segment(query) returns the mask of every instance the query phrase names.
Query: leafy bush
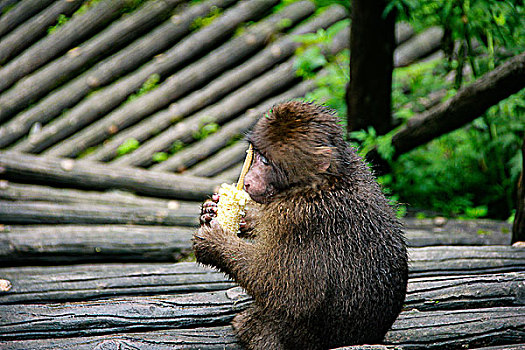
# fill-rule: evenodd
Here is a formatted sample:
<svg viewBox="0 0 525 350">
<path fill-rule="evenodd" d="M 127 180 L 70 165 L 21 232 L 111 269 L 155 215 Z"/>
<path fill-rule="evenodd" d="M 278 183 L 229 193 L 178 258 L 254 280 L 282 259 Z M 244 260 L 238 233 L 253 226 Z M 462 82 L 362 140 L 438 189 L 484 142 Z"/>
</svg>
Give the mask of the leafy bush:
<svg viewBox="0 0 525 350">
<path fill-rule="evenodd" d="M 391 162 L 392 172 L 379 178 L 387 194 L 395 201 L 399 201 L 398 213 L 403 214 L 406 210 L 405 204 L 410 210 L 419 209 L 442 213 L 448 216 L 471 217 L 509 218 L 515 205 L 515 184 L 522 168 L 520 151 L 525 125 L 525 91 L 521 91 L 493 107 L 469 125 L 443 136 L 392 161 L 395 150 L 391 147 L 391 138 L 396 129 L 386 135 L 378 136 L 373 129 L 352 133 L 351 137 L 357 142 L 362 154 L 377 146 L 380 155 Z M 452 2 L 443 0 L 436 1 L 392 0 L 391 7 L 405 12 L 405 17 L 418 32 L 434 25 L 443 25 L 446 30 L 446 36 L 456 47 L 447 52 L 447 57 L 394 70 L 392 98 L 394 116 L 401 124 L 422 110 L 421 102 L 433 92 L 446 91 L 443 101 L 453 96 L 458 88 L 497 66 L 507 58 L 517 52 L 522 52 L 525 45 L 524 5 L 515 1 L 499 1 L 489 0 Z M 345 51 L 333 57 L 321 56 L 323 51 L 311 47 L 328 45 L 332 36 L 326 35 L 332 29 L 302 37 L 303 48 L 298 53 L 297 73 L 305 78 L 315 78 L 319 88 L 307 95 L 307 99 L 326 104 L 337 110 L 342 119 L 346 119 L 345 91 L 349 78 L 348 70 L 349 52 Z M 472 65 L 472 76 L 463 76 L 465 65 Z M 316 74 L 322 66 L 326 72 L 325 76 Z"/>
</svg>

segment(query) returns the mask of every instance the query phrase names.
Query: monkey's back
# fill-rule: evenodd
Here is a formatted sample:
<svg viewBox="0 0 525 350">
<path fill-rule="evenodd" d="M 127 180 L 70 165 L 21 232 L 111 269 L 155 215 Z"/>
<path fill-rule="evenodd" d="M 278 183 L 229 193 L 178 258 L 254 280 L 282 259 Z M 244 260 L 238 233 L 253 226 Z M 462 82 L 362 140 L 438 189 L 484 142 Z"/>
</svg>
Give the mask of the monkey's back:
<svg viewBox="0 0 525 350">
<path fill-rule="evenodd" d="M 273 218 L 275 237 L 265 237 L 270 241 L 264 262 L 268 281 L 270 281 L 268 293 L 258 300 L 266 310 L 271 310 L 279 324 L 288 324 L 281 329 L 282 341 L 287 343 L 289 348 L 324 349 L 353 344 L 380 343 L 399 313 L 405 297 L 408 274 L 406 247 L 401 226 L 376 182 L 365 170 L 364 181 L 353 179 L 351 184 L 346 184 L 334 190 L 309 191 L 302 194 L 297 190 L 268 207 L 265 215 Z M 287 224 L 286 230 L 279 230 L 279 222 Z M 300 330 L 305 330 L 304 336 L 298 336 Z M 267 226 L 264 231 L 271 230 Z"/>
</svg>

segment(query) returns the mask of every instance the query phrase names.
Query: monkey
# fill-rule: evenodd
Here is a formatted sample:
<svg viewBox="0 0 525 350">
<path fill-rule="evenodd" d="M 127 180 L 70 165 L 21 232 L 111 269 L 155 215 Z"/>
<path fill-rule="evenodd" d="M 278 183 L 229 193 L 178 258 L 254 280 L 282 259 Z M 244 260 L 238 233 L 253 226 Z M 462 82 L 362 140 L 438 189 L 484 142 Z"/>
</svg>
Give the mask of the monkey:
<svg viewBox="0 0 525 350">
<path fill-rule="evenodd" d="M 353 147 L 347 144 L 335 113 L 326 107 L 309 102 L 290 101 L 276 105 L 259 119 L 247 137 L 254 150 L 254 159 L 245 179 L 244 188 L 255 204 L 248 210 L 241 229 L 250 239 L 222 229 L 215 218 L 218 195 L 214 194 L 202 207 L 199 228 L 192 238 L 196 261 L 216 268 L 232 278 L 254 299 L 252 305 L 234 317 L 231 325 L 240 343 L 245 349 L 328 349 L 350 345 L 380 343 L 401 311 L 407 289 L 408 269 L 406 245 L 402 226 L 369 167 Z"/>
</svg>

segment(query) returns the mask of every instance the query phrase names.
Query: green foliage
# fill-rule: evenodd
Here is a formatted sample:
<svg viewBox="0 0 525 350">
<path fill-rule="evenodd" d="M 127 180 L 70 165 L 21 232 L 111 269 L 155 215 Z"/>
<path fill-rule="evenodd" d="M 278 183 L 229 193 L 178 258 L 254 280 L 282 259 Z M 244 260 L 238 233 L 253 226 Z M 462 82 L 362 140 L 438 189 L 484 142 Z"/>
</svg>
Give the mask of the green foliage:
<svg viewBox="0 0 525 350">
<path fill-rule="evenodd" d="M 201 17 L 197 17 L 193 22 L 190 27 L 191 30 L 197 30 L 207 26 L 210 24 L 218 17 L 223 13 L 222 9 L 215 6 L 213 6 L 210 11 L 206 16 Z"/>
<path fill-rule="evenodd" d="M 245 137 L 241 134 L 238 134 L 234 136 L 227 142 L 226 147 L 232 146 L 233 145 L 244 138 Z"/>
<path fill-rule="evenodd" d="M 456 1 L 440 0 L 391 0 L 388 7 L 403 8 L 401 12 L 418 31 L 434 25 L 442 26 L 445 30 L 443 48 L 447 57 L 448 69 L 456 71 L 455 89 L 459 88 L 463 83 L 462 69 L 468 64 L 473 72 L 474 77 L 480 76 L 486 72 L 491 70 L 509 55 L 514 55 L 522 52 L 525 46 L 525 8 L 523 1 L 513 0 L 460 0 Z"/>
<path fill-rule="evenodd" d="M 65 24 L 69 19 L 66 15 L 62 14 L 60 14 L 55 25 L 48 28 L 47 33 L 49 34 L 53 33 L 57 29 Z"/>
<path fill-rule="evenodd" d="M 194 132 L 192 137 L 196 140 L 201 140 L 214 133 L 219 130 L 219 125 L 216 123 L 203 121 L 198 131 Z"/>
<path fill-rule="evenodd" d="M 134 138 L 130 138 L 126 140 L 117 148 L 117 156 L 121 156 L 130 153 L 140 147 L 140 142 Z"/>
<path fill-rule="evenodd" d="M 394 192 L 398 194 L 400 199 L 409 203 L 415 208 L 429 208 L 451 216 L 478 217 L 486 216 L 505 220 L 510 214 L 514 205 L 513 195 L 521 167 L 520 147 L 525 126 L 525 90 L 488 110 L 483 116 L 477 119 L 469 126 L 443 136 L 407 154 L 402 155 L 393 165 L 394 180 L 391 185 Z"/>
<path fill-rule="evenodd" d="M 156 163 L 158 163 L 162 162 L 166 160 L 172 155 L 178 152 L 183 149 L 184 149 L 185 145 L 184 142 L 180 141 L 181 140 L 178 140 L 174 141 L 170 148 L 168 152 L 159 152 L 155 153 L 152 157 L 152 161 Z"/>
<path fill-rule="evenodd" d="M 85 2 L 84 2 L 82 6 L 72 15 L 75 16 L 79 16 L 85 14 L 90 8 L 94 6 L 102 0 L 89 0 Z"/>
<path fill-rule="evenodd" d="M 2 15 L 6 14 L 8 12 L 15 7 L 16 3 L 12 3 L 14 4 L 11 4 L 2 8 Z"/>
<path fill-rule="evenodd" d="M 340 116 L 346 115 L 346 106 L 345 97 L 346 85 L 349 79 L 349 51 L 345 50 L 334 56 L 326 54 L 328 47 L 337 33 L 342 30 L 348 30 L 349 20 L 344 20 L 335 24 L 326 30 L 320 30 L 315 33 L 311 33 L 295 36 L 294 39 L 302 44 L 296 52 L 295 66 L 297 74 L 305 79 L 315 78 L 318 87 L 316 90 L 307 94 L 306 99 L 322 103 L 336 110 Z M 317 74 L 320 67 L 324 67 L 326 74 Z"/>
<path fill-rule="evenodd" d="M 342 5 L 348 9 L 350 9 L 351 3 L 351 1 L 347 0 L 315 0 L 312 2 L 314 2 L 317 8 L 321 11 L 325 9 L 327 7 L 336 4 Z M 273 12 L 277 12 L 282 9 L 282 8 L 291 4 L 295 2 L 301 1 L 303 0 L 282 0 L 281 2 L 274 7 Z"/>
<path fill-rule="evenodd" d="M 184 142 L 180 141 L 181 140 L 177 140 L 175 141 L 174 141 L 170 149 L 170 154 L 174 154 L 178 152 L 184 148 L 185 146 Z"/>
<path fill-rule="evenodd" d="M 168 159 L 169 157 L 168 153 L 164 152 L 156 152 L 152 157 L 152 161 L 157 163 L 162 162 Z"/>
<path fill-rule="evenodd" d="M 133 101 L 135 99 L 153 90 L 157 87 L 159 86 L 160 79 L 160 75 L 155 73 L 150 76 L 136 93 L 129 96 L 127 100 L 127 102 Z"/>
</svg>

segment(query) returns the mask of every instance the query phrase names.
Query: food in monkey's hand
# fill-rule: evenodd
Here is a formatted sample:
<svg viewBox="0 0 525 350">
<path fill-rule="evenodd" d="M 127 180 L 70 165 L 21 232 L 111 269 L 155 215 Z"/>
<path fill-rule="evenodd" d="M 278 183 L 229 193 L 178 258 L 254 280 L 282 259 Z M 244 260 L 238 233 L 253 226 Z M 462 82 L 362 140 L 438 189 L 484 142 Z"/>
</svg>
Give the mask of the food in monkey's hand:
<svg viewBox="0 0 525 350">
<path fill-rule="evenodd" d="M 243 191 L 244 179 L 246 174 L 251 164 L 253 153 L 252 147 L 250 144 L 244 163 L 237 185 L 237 186 L 226 184 L 222 184 L 219 190 L 219 201 L 217 204 L 217 219 L 222 227 L 236 233 L 239 229 L 240 225 L 240 221 L 244 215 L 244 210 L 250 198 L 247 192 Z"/>
<path fill-rule="evenodd" d="M 240 225 L 240 221 L 244 215 L 244 210 L 250 198 L 248 194 L 243 190 L 239 190 L 235 186 L 227 184 L 222 184 L 219 190 L 219 201 L 217 204 L 217 219 L 222 227 L 235 233 L 239 230 Z"/>
</svg>

